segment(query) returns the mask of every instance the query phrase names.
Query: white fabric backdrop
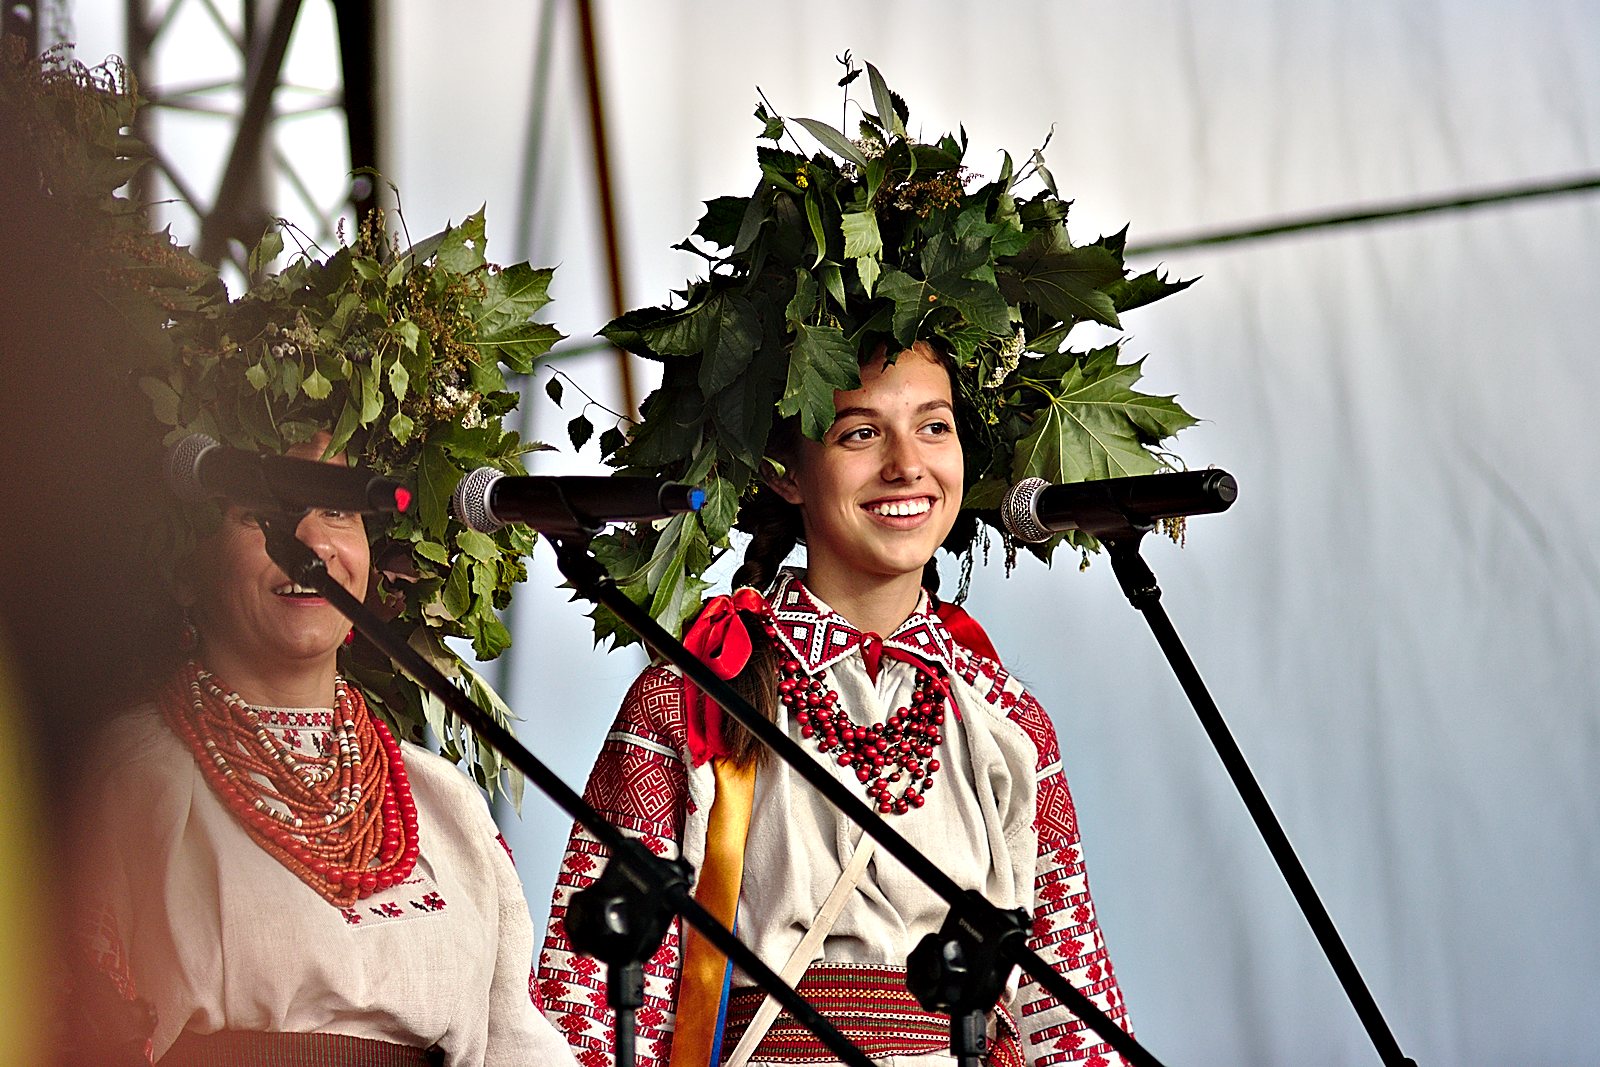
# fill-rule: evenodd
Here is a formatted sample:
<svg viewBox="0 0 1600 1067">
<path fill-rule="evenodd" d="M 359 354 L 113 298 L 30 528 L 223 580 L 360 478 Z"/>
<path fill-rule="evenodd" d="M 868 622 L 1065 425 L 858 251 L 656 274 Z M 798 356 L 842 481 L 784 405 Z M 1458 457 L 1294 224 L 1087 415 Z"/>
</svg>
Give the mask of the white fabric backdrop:
<svg viewBox="0 0 1600 1067">
<path fill-rule="evenodd" d="M 1591 195 L 1171 255 L 1168 268 L 1204 279 L 1184 295 L 1129 316 L 1132 354 L 1150 353 L 1148 380 L 1208 421 L 1179 440 L 1188 462 L 1232 470 L 1242 498 L 1226 516 L 1194 521 L 1187 549 L 1147 545 L 1170 612 L 1405 1051 L 1424 1065 L 1600 1062 L 1600 918 L 1590 890 L 1600 872 L 1596 637 L 1600 635 L 1600 564 L 1588 538 L 1600 508 L 1585 482 L 1598 457 L 1585 417 L 1600 387 L 1595 347 L 1600 200 Z M 831 56 L 850 48 L 882 68 L 928 134 L 966 123 L 975 167 L 992 171 L 1000 145 L 1022 153 L 1058 123 L 1048 157 L 1086 238 L 1133 220 L 1133 239 L 1315 210 L 1563 175 L 1600 166 L 1600 9 L 1577 3 L 1207 5 L 959 4 L 817 4 L 781 12 L 738 4 L 600 5 L 630 301 L 660 301 L 699 265 L 667 247 L 691 230 L 703 200 L 752 185 L 755 84 L 784 112 L 834 119 L 840 112 Z M 995 564 L 978 573 L 971 606 L 1056 717 L 1082 818 L 1095 891 L 1141 1039 L 1170 1064 L 1375 1064 L 1377 1058 L 1140 617 L 1123 600 L 1104 560 L 1080 576 L 1068 559 L 1050 573 L 1028 560 L 1009 582 Z M 516 613 L 511 699 L 530 719 L 524 735 L 578 785 L 637 657 L 590 655 L 577 608 L 562 601 L 546 559 Z M 564 57 L 555 78 L 572 117 L 545 142 L 546 196 L 535 259 L 559 262 L 554 317 L 576 335 L 604 320 L 574 69 Z M 400 129 L 419 143 L 401 159 L 409 202 L 459 214 L 483 200 L 507 223 L 506 172 L 445 164 L 494 141 L 507 113 L 402 91 Z M 525 78 L 528 34 L 450 27 L 412 7 L 395 24 L 394 53 L 422 60 L 450 33 L 490 53 L 458 79 Z M 517 835 L 532 906 L 541 910 L 565 822 L 531 800 Z M 585 385 L 604 387 L 605 363 L 593 358 L 569 366 Z M 539 435 L 560 442 L 565 416 L 535 408 Z"/>
<path fill-rule="evenodd" d="M 1600 506 L 1587 484 L 1600 458 L 1589 422 L 1600 379 L 1594 336 L 1600 329 L 1600 197 L 1585 195 L 1171 254 L 1168 269 L 1204 279 L 1184 295 L 1129 315 L 1130 355 L 1150 354 L 1146 380 L 1208 421 L 1178 439 L 1187 462 L 1232 470 L 1242 494 L 1229 514 L 1193 521 L 1187 548 L 1147 544 L 1168 609 L 1406 1053 L 1425 1066 L 1600 1063 L 1600 914 L 1591 887 L 1600 881 L 1599 562 L 1592 541 Z M 648 5 L 607 0 L 598 7 L 631 304 L 662 301 L 699 263 L 667 248 L 691 230 L 703 200 L 752 186 L 755 85 L 783 112 L 838 121 L 835 56 L 848 48 L 879 65 L 929 135 L 966 123 L 974 168 L 992 174 L 998 146 L 1025 153 L 1056 123 L 1048 158 L 1084 239 L 1133 221 L 1133 243 L 1173 233 L 1600 169 L 1600 8 L 1583 0 L 1177 4 L 826 2 L 779 9 L 733 2 Z M 1081 576 L 1067 558 L 1049 573 L 1029 559 L 1009 581 L 996 564 L 978 571 L 971 604 L 1012 666 L 1034 685 L 1059 725 L 1103 923 L 1142 1041 L 1169 1065 L 1359 1065 L 1379 1062 L 1142 621 L 1123 600 L 1103 559 Z M 511 235 L 539 9 L 523 0 L 393 5 L 387 40 L 393 166 L 414 235 L 489 203 L 492 259 L 524 254 Z M 520 734 L 576 787 L 640 658 L 594 652 L 544 553 L 514 611 L 506 695 L 526 718 Z M 553 319 L 578 338 L 606 320 L 572 23 L 563 8 L 531 257 L 558 265 Z M 567 819 L 533 796 L 511 832 L 536 918 L 543 914 Z M 560 365 L 601 400 L 614 404 L 605 356 Z M 533 391 L 534 434 L 564 444 L 564 420 Z M 540 458 L 545 471 L 591 470 L 592 450 Z"/>
</svg>

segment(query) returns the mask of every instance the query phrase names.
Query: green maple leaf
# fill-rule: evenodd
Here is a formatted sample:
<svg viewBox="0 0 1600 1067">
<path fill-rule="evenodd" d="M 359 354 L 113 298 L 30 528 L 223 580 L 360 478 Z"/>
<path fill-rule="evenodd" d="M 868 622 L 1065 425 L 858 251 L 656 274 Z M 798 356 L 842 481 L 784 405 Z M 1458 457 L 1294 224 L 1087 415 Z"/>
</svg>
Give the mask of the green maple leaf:
<svg viewBox="0 0 1600 1067">
<path fill-rule="evenodd" d="M 448 230 L 438 246 L 435 261 L 440 268 L 454 273 L 467 274 L 485 265 L 485 210 L 481 208 L 463 221 L 460 225 Z M 402 258 L 395 266 L 403 270 L 408 262 Z"/>
<path fill-rule="evenodd" d="M 551 268 L 535 269 L 523 262 L 486 275 L 484 295 L 474 311 L 474 325 L 482 336 L 491 337 L 498 332 L 524 323 L 549 302 L 548 288 L 553 272 Z"/>
<path fill-rule="evenodd" d="M 551 324 L 530 321 L 499 331 L 491 338 L 481 338 L 474 343 L 481 352 L 505 364 L 512 372 L 525 374 L 531 373 L 536 360 L 547 353 L 564 335 Z"/>
<path fill-rule="evenodd" d="M 1012 304 L 1034 302 L 1045 312 L 1066 323 L 1087 319 L 1115 328 L 1120 328 L 1113 299 L 1103 290 L 1122 281 L 1124 272 L 1119 258 L 1105 247 L 1092 245 L 1078 248 L 1061 248 L 1046 240 L 1038 240 L 1022 253 L 1003 261 L 997 277 L 1000 289 Z"/>
<path fill-rule="evenodd" d="M 1196 279 L 1173 281 L 1155 269 L 1108 286 L 1104 290 L 1111 299 L 1118 313 L 1148 304 L 1188 288 Z"/>
<path fill-rule="evenodd" d="M 461 220 L 461 225 L 448 229 L 434 254 L 434 262 L 442 269 L 458 274 L 471 274 L 485 263 L 483 256 L 483 246 L 485 242 L 483 235 L 483 207 Z M 394 266 L 405 268 L 407 262 L 403 259 Z"/>
<path fill-rule="evenodd" d="M 859 388 L 860 380 L 856 349 L 837 327 L 801 325 L 796 330 L 784 393 L 779 403 L 779 412 L 786 416 L 799 413 L 803 432 L 814 440 L 820 440 L 834 419 L 834 391 Z"/>
<path fill-rule="evenodd" d="M 1112 346 L 1090 354 L 1070 367 L 1057 383 L 1029 380 L 1029 386 L 1045 390 L 1048 402 L 1035 419 L 1031 430 L 1018 442 L 1013 461 L 1012 478 L 1040 477 L 1053 483 L 1154 473 L 1165 465 L 1149 448 L 1195 422 L 1172 398 L 1139 393 L 1131 387 L 1141 376 L 1142 360 L 1127 364 L 1116 364 L 1117 347 Z"/>
<path fill-rule="evenodd" d="M 942 232 L 932 237 L 921 254 L 924 281 L 892 268 L 885 268 L 878 282 L 877 293 L 893 302 L 893 333 L 901 345 L 908 346 L 916 339 L 919 325 L 928 314 L 941 307 L 953 307 L 967 322 L 995 335 L 1011 333 L 1007 301 L 991 277 L 984 277 L 989 261 L 989 235 L 975 231 L 960 235 Z"/>
<path fill-rule="evenodd" d="M 731 248 L 736 242 L 744 216 L 749 206 L 749 198 L 724 196 L 704 202 L 706 208 L 693 233 L 719 247 Z"/>
</svg>

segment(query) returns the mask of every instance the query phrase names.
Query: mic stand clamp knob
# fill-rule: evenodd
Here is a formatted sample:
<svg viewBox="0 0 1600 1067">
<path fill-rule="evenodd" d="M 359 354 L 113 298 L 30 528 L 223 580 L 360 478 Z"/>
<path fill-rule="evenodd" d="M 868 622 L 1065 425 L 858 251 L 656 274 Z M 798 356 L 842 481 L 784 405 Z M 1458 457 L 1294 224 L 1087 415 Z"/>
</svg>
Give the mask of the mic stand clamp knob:
<svg viewBox="0 0 1600 1067">
<path fill-rule="evenodd" d="M 986 924 L 990 929 L 977 928 L 954 908 L 938 931 L 924 937 L 907 957 L 906 987 L 926 1010 L 951 1015 L 951 1051 L 962 1066 L 980 1064 L 986 1052 L 988 1015 L 999 999 L 1012 969 L 1004 944 L 1011 938 L 1024 938 L 1028 920 L 1027 913 L 1019 909 L 1008 911 L 991 910 L 986 913 L 998 921 Z M 975 907 L 967 915 L 986 914 Z"/>
</svg>

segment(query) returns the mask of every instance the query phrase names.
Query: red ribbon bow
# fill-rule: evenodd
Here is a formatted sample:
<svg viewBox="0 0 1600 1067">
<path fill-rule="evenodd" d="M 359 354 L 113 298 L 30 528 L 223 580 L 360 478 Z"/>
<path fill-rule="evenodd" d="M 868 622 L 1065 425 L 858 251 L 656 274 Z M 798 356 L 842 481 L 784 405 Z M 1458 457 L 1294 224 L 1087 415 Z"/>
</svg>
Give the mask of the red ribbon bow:
<svg viewBox="0 0 1600 1067">
<path fill-rule="evenodd" d="M 685 647 L 723 679 L 732 679 L 743 670 L 751 657 L 753 648 L 748 626 L 741 614 L 762 616 L 768 613 L 768 607 L 762 596 L 752 588 L 744 587 L 727 596 L 718 596 L 710 599 L 684 638 Z M 724 733 L 722 709 L 688 678 L 683 678 L 683 691 L 689 750 L 694 766 L 702 765 L 707 759 L 727 756 L 732 752 Z"/>
<path fill-rule="evenodd" d="M 870 680 L 876 683 L 883 658 L 907 663 L 918 671 L 936 679 L 941 675 L 923 658 L 903 649 L 886 644 L 881 636 L 871 631 L 863 631 L 861 645 L 864 665 Z"/>
</svg>

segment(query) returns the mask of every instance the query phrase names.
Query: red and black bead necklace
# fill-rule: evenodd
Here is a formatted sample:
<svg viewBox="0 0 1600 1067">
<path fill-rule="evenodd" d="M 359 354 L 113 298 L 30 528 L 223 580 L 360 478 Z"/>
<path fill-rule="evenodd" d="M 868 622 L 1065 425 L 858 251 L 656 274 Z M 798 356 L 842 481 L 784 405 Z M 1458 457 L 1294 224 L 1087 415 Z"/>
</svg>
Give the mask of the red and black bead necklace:
<svg viewBox="0 0 1600 1067">
<path fill-rule="evenodd" d="M 325 757 L 296 756 L 271 733 L 253 708 L 192 661 L 162 694 L 161 705 L 168 724 L 187 744 L 212 789 L 253 840 L 330 903 L 344 907 L 409 878 L 419 854 L 417 815 L 399 745 L 385 724 L 369 712 L 359 691 L 337 679 L 332 738 L 335 750 Z"/>
</svg>

